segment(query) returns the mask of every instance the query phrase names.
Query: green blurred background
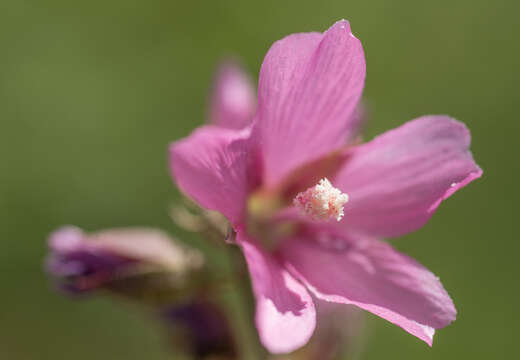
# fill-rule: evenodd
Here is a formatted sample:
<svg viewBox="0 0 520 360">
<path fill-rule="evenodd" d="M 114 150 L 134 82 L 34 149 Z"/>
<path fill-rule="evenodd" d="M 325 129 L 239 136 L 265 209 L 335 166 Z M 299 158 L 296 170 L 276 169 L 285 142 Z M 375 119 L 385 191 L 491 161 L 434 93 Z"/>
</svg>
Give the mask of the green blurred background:
<svg viewBox="0 0 520 360">
<path fill-rule="evenodd" d="M 204 121 L 207 111 L 207 96 L 216 63 L 225 55 L 236 54 L 256 79 L 263 56 L 272 42 L 292 32 L 323 31 L 340 18 L 347 18 L 366 51 L 368 74 L 364 96 L 371 116 L 366 139 L 422 114 L 447 113 L 464 121 L 473 133 L 473 152 L 485 175 L 445 203 L 425 228 L 394 243 L 439 275 L 460 311 L 456 323 L 437 333 L 433 349 L 389 323 L 369 315 L 364 359 L 510 359 L 515 357 L 514 337 L 518 327 L 518 253 L 520 247 L 513 229 L 519 192 L 516 179 L 520 174 L 517 146 L 519 126 L 516 106 L 520 103 L 519 2 L 475 0 L 459 1 L 275 1 L 176 1 L 170 0 L 126 1 L 1 0 L 0 11 L 0 359 L 170 359 L 157 325 L 147 315 L 103 298 L 73 302 L 54 292 L 42 269 L 46 235 L 61 224 L 74 224 L 89 230 L 128 225 L 151 225 L 177 232 L 167 216 L 168 205 L 177 198 L 166 168 L 166 146 Z"/>
</svg>

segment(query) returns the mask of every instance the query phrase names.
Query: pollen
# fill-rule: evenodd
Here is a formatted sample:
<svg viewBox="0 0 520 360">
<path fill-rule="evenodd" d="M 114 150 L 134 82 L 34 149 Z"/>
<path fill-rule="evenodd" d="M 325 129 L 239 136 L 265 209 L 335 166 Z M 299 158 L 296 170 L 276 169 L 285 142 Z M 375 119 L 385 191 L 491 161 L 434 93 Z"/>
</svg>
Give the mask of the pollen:
<svg viewBox="0 0 520 360">
<path fill-rule="evenodd" d="M 333 186 L 327 178 L 322 178 L 319 183 L 303 192 L 301 192 L 293 199 L 293 204 L 305 214 L 314 220 L 325 221 L 334 218 L 338 221 L 340 221 L 344 215 L 344 210 L 343 205 L 347 203 L 349 198 L 347 194 L 343 193 L 338 189 Z"/>
</svg>

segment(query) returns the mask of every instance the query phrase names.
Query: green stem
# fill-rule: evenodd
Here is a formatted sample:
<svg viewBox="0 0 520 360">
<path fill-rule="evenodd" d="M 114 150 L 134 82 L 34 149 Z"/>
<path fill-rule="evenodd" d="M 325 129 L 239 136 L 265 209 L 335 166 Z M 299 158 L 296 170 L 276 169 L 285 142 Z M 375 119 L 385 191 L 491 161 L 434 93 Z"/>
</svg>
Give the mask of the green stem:
<svg viewBox="0 0 520 360">
<path fill-rule="evenodd" d="M 265 351 L 258 341 L 258 335 L 254 323 L 254 298 L 249 283 L 249 276 L 242 255 L 236 246 L 228 246 L 226 251 L 229 262 L 229 268 L 232 288 L 229 288 L 225 295 L 224 303 L 231 325 L 235 341 L 238 348 L 238 358 L 246 360 L 261 360 L 266 359 L 267 355 Z"/>
</svg>

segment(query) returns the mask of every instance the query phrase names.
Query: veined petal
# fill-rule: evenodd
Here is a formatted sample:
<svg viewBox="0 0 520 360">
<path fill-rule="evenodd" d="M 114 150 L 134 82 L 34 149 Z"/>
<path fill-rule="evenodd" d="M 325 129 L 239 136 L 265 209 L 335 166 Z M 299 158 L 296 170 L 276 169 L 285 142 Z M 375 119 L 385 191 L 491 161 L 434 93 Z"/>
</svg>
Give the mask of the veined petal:
<svg viewBox="0 0 520 360">
<path fill-rule="evenodd" d="M 357 128 L 359 117 L 354 112 L 363 89 L 366 69 L 364 55 L 360 41 L 352 35 L 348 21 L 338 22 L 323 34 L 319 33 L 307 33 L 291 35 L 273 44 L 266 56 L 261 68 L 259 81 L 258 108 L 254 133 L 254 137 L 258 140 L 264 160 L 265 178 L 267 185 L 274 185 L 291 171 L 305 163 L 321 157 L 344 144 L 352 131 Z"/>
<path fill-rule="evenodd" d="M 198 204 L 207 209 L 220 211 L 234 225 L 240 222 L 243 218 L 246 205 L 246 200 L 250 184 L 247 176 L 248 160 L 248 149 L 249 129 L 240 131 L 211 126 L 205 126 L 195 130 L 190 136 L 170 145 L 170 168 L 174 179 L 182 191 L 195 200 Z"/>
<path fill-rule="evenodd" d="M 316 323 L 316 313 L 313 301 L 307 290 L 282 267 L 277 260 L 258 246 L 253 239 L 249 239 L 246 235 L 239 233 L 237 239 L 246 259 L 256 300 L 256 312 L 255 319 L 261 342 L 272 353 L 288 353 L 306 344 L 314 331 Z"/>
<path fill-rule="evenodd" d="M 334 249 L 327 249 L 310 239 L 295 238 L 284 241 L 280 251 L 290 270 L 320 299 L 337 303 L 352 304 L 371 312 L 399 326 L 427 343 L 431 346 L 435 329 L 443 328 L 455 319 L 456 311 L 451 299 L 444 289 L 438 278 L 414 260 L 394 250 L 388 244 L 375 240 L 363 242 L 355 242 L 342 250 Z"/>
<path fill-rule="evenodd" d="M 447 116 L 426 116 L 411 121 L 396 129 L 387 132 L 364 144 L 353 149 L 349 159 L 333 180 L 334 185 L 349 195 L 349 202 L 345 207 L 345 217 L 338 225 L 344 229 L 355 230 L 372 236 L 389 237 L 399 236 L 420 228 L 433 214 L 440 203 L 473 180 L 481 176 L 482 171 L 474 161 L 469 150 L 470 142 L 470 134 L 465 125 Z"/>
<path fill-rule="evenodd" d="M 234 129 L 241 129 L 247 126 L 252 120 L 256 104 L 256 99 L 255 92 L 252 81 L 248 75 L 237 63 L 228 61 L 222 64 L 218 70 L 215 81 L 212 95 L 210 120 L 213 124 L 227 128 Z"/>
</svg>

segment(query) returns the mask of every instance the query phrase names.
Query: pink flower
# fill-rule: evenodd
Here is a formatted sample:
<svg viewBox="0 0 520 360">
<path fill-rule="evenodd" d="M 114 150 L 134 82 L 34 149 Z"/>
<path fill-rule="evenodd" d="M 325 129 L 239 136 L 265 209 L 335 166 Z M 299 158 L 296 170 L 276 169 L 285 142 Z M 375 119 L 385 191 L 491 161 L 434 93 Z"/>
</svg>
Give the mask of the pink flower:
<svg viewBox="0 0 520 360">
<path fill-rule="evenodd" d="M 463 124 L 447 116 L 423 116 L 358 146 L 352 142 L 359 123 L 358 105 L 365 81 L 365 59 L 360 41 L 351 33 L 349 23 L 343 19 L 324 33 L 293 34 L 274 43 L 266 55 L 260 71 L 257 110 L 253 118 L 245 117 L 236 122 L 249 125 L 237 130 L 215 125 L 203 126 L 170 147 L 170 164 L 173 177 L 181 190 L 205 208 L 221 212 L 231 223 L 248 265 L 256 301 L 256 324 L 262 343 L 273 353 L 290 352 L 306 344 L 315 329 L 316 313 L 311 294 L 319 300 L 355 305 L 388 320 L 431 345 L 435 330 L 447 325 L 457 317 L 454 305 L 438 278 L 414 260 L 398 252 L 379 239 L 400 236 L 416 230 L 426 223 L 443 200 L 482 174 L 469 152 L 470 134 Z"/>
</svg>

